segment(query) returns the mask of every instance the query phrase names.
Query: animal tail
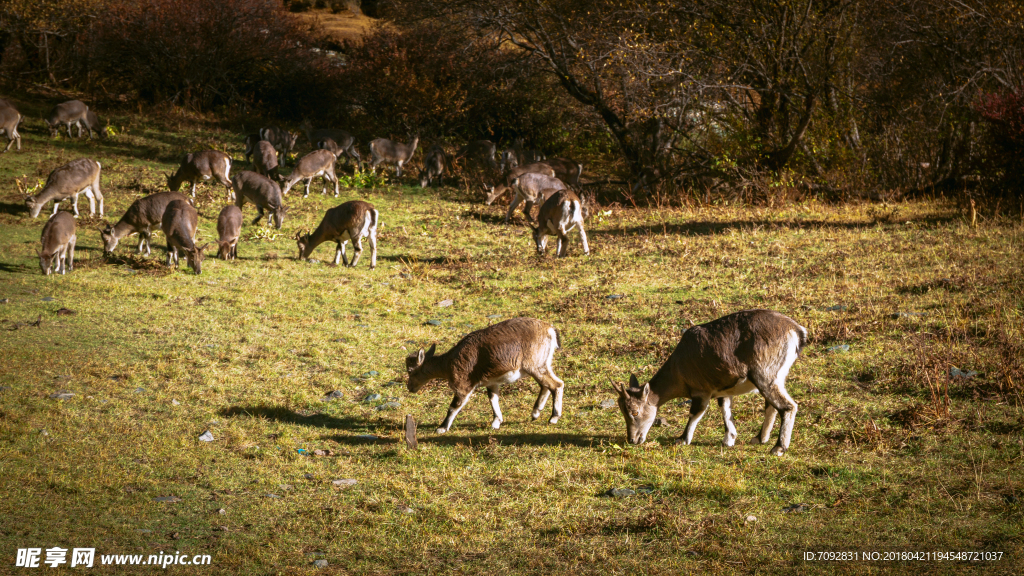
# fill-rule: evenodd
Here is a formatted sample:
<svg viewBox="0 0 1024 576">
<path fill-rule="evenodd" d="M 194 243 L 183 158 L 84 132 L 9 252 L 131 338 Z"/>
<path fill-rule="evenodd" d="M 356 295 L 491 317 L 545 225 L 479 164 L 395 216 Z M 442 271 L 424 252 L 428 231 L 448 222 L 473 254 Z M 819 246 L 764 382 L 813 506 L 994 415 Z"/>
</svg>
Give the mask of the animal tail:
<svg viewBox="0 0 1024 576">
<path fill-rule="evenodd" d="M 554 327 L 555 334 L 556 344 L 558 348 L 562 348 L 562 346 L 559 329 L 555 328 Z"/>
<path fill-rule="evenodd" d="M 807 342 L 808 334 L 807 329 L 797 323 L 798 333 L 798 338 L 797 353 L 800 353 Z"/>
</svg>

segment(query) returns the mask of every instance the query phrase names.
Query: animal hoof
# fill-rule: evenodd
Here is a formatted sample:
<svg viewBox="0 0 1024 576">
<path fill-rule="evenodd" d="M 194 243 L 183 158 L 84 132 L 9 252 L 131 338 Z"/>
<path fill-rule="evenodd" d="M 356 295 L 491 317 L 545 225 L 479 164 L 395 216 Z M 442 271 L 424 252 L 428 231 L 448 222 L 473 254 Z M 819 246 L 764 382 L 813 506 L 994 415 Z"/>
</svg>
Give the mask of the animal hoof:
<svg viewBox="0 0 1024 576">
<path fill-rule="evenodd" d="M 549 423 L 552 424 L 557 424 L 558 421 L 560 417 L 558 416 L 553 416 L 549 419 Z"/>
<path fill-rule="evenodd" d="M 437 434 L 445 434 L 447 431 L 447 429 L 445 428 L 440 428 L 436 429 L 436 431 Z"/>
<path fill-rule="evenodd" d="M 539 419 L 540 415 L 540 413 L 539 411 L 535 411 L 531 416 L 532 416 L 532 420 L 536 420 Z"/>
<path fill-rule="evenodd" d="M 492 421 L 491 427 L 496 430 L 499 429 L 502 422 L 502 420 L 498 419 L 496 419 Z"/>
<path fill-rule="evenodd" d="M 777 456 L 782 456 L 785 452 L 786 450 L 782 447 L 777 445 L 771 450 L 770 455 Z"/>
<path fill-rule="evenodd" d="M 763 444 L 759 436 L 756 436 L 751 439 L 749 443 L 753 445 L 758 445 Z"/>
<path fill-rule="evenodd" d="M 674 440 L 674 444 L 679 445 L 689 445 L 689 442 L 687 441 L 683 438 L 678 438 Z"/>
</svg>

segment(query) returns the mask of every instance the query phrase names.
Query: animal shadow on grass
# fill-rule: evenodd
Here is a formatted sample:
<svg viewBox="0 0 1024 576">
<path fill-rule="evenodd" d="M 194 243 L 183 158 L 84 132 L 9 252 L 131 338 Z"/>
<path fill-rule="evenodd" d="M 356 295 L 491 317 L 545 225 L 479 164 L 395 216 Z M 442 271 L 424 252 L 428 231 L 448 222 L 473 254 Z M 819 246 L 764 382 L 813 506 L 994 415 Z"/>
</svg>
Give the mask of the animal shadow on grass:
<svg viewBox="0 0 1024 576">
<path fill-rule="evenodd" d="M 875 227 L 878 223 L 871 221 L 840 222 L 817 220 L 803 220 L 796 219 L 789 221 L 749 220 L 721 221 L 692 221 L 681 223 L 672 223 L 613 228 L 588 231 L 588 236 L 623 236 L 668 234 L 690 236 L 715 236 L 734 229 L 740 231 L 761 229 L 772 230 L 808 229 L 812 230 L 833 228 L 838 229 L 855 230 Z M 928 217 L 912 220 L 919 223 L 932 225 L 948 223 L 954 219 L 950 217 Z"/>
<path fill-rule="evenodd" d="M 607 437 L 565 433 L 561 432 L 537 433 L 520 433 L 502 434 L 501 432 L 458 436 L 450 434 L 438 435 L 431 431 L 417 439 L 421 443 L 442 446 L 485 446 L 490 444 L 504 446 L 561 446 L 592 447 L 600 444 L 602 440 L 607 440 Z M 425 424 L 422 429 L 431 430 Z"/>
<path fill-rule="evenodd" d="M 31 268 L 21 264 L 0 263 L 0 272 L 11 273 L 27 273 L 31 272 Z"/>
<path fill-rule="evenodd" d="M 307 416 L 292 410 L 276 406 L 258 405 L 256 406 L 235 406 L 223 409 L 219 412 L 222 417 L 241 417 L 262 418 L 287 423 L 307 426 L 363 432 L 369 424 L 367 420 L 361 418 L 345 417 L 339 418 L 318 413 L 314 413 Z"/>
<path fill-rule="evenodd" d="M 468 261 L 465 256 L 451 257 L 421 257 L 404 254 L 390 255 L 382 255 L 378 254 L 378 260 L 391 261 L 401 263 L 409 262 L 438 265 L 442 265 L 456 263 L 463 263 Z M 367 255 L 364 252 L 364 257 Z"/>
<path fill-rule="evenodd" d="M 0 202 L 0 213 L 11 215 L 29 214 L 29 208 L 23 203 L 14 203 Z"/>
</svg>

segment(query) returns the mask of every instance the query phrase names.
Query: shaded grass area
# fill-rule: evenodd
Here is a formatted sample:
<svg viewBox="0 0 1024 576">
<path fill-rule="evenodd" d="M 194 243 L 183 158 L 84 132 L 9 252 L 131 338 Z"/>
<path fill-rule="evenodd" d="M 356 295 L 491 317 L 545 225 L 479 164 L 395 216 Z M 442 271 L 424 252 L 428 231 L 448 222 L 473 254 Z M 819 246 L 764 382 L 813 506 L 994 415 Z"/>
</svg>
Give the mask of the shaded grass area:
<svg viewBox="0 0 1024 576">
<path fill-rule="evenodd" d="M 0 157 L 0 375 L 0 553 L 11 566 L 18 547 L 94 547 L 102 554 L 148 554 L 171 550 L 213 556 L 213 568 L 173 568 L 181 572 L 303 573 L 320 557 L 337 573 L 612 573 L 857 572 L 912 569 L 943 573 L 1013 573 L 1022 555 L 1022 364 L 1022 227 L 1016 222 L 989 222 L 971 229 L 943 203 L 900 204 L 898 218 L 860 206 L 795 205 L 777 210 L 712 206 L 698 210 L 610 210 L 589 222 L 593 254 L 584 258 L 574 237 L 569 259 L 537 258 L 525 226 L 501 226 L 502 207 L 483 207 L 465 191 L 395 187 L 342 191 L 342 198 L 288 196 L 289 215 L 280 234 L 248 225 L 256 212 L 247 205 L 238 262 L 207 261 L 202 276 L 165 269 L 162 234 L 156 233 L 152 259 L 133 255 L 134 237 L 124 240 L 112 260 L 102 258 L 98 218 L 80 217 L 75 272 L 62 277 L 41 277 L 34 254 L 44 220 L 27 218 L 13 178 L 42 178 L 61 163 L 85 154 L 100 161 L 111 223 L 137 198 L 159 190 L 182 152 L 210 144 L 242 158 L 237 136 L 205 123 L 149 125 L 142 117 L 124 116 L 119 135 L 102 142 L 55 140 L 28 126 L 21 151 Z M 601 408 L 613 381 L 651 377 L 688 326 L 753 306 L 780 310 L 810 329 L 811 341 L 790 375 L 790 391 L 800 405 L 791 450 L 784 458 L 768 458 L 766 446 L 720 447 L 721 418 L 713 408 L 690 446 L 675 446 L 689 408 L 674 402 L 659 413 L 669 419 L 642 447 L 627 446 L 619 412 Z M 565 414 L 557 426 L 528 420 L 537 384 L 523 379 L 501 393 L 506 423 L 494 433 L 486 396 L 474 397 L 444 437 L 432 434 L 451 397 L 438 383 L 413 396 L 404 389 L 404 355 L 435 342 L 442 351 L 470 331 L 519 314 L 543 318 L 559 328 L 563 344 L 553 366 L 566 383 Z M 318 247 L 313 262 L 296 262 L 295 232 L 315 228 L 326 208 L 355 197 L 371 201 L 381 212 L 378 269 L 332 267 L 333 245 Z M 1002 561 L 984 563 L 818 563 L 802 561 L 803 551 L 984 550 L 1005 552 Z M 212 240 L 224 192 L 204 185 L 199 194 L 200 239 Z M 742 440 L 753 437 L 760 424 L 761 399 L 747 395 L 733 405 Z M 421 422 L 419 451 L 405 450 L 401 427 L 407 412 Z M 612 487 L 646 489 L 625 499 L 601 496 Z M 338 489 L 332 479 L 355 478 L 356 485 Z M 49 398 L 61 389 L 75 393 L 68 401 Z M 782 512 L 793 503 L 807 504 L 804 512 Z"/>
</svg>

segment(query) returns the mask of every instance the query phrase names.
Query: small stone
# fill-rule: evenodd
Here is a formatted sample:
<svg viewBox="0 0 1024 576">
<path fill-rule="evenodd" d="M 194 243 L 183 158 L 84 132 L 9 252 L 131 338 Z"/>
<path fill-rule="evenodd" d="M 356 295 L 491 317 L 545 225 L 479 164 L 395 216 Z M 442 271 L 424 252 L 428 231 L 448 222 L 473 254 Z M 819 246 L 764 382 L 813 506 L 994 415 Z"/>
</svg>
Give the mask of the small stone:
<svg viewBox="0 0 1024 576">
<path fill-rule="evenodd" d="M 834 312 L 848 311 L 848 306 L 844 305 L 835 305 L 824 308 L 823 311 Z"/>
<path fill-rule="evenodd" d="M 157 497 L 153 499 L 154 502 L 169 503 L 174 503 L 179 502 L 182 500 L 176 496 L 170 495 L 172 496 L 167 496 Z"/>
<path fill-rule="evenodd" d="M 282 496 L 272 493 L 268 493 L 265 495 L 267 498 L 274 499 L 280 499 L 281 497 Z"/>
<path fill-rule="evenodd" d="M 417 424 L 414 418 L 411 414 L 407 414 L 405 421 L 405 438 L 408 449 L 417 449 L 418 443 L 416 436 Z"/>
<path fill-rule="evenodd" d="M 611 294 L 607 296 L 606 295 L 606 299 L 611 300 L 617 300 L 623 298 L 623 295 L 619 294 Z"/>
<path fill-rule="evenodd" d="M 320 400 L 325 401 L 331 401 L 343 398 L 344 394 L 339 390 L 335 390 L 330 392 Z"/>
<path fill-rule="evenodd" d="M 410 274 L 406 273 L 400 273 L 400 275 L 399 276 L 404 279 L 410 279 L 412 276 Z"/>
<path fill-rule="evenodd" d="M 328 457 L 333 455 L 333 452 L 330 450 L 316 449 L 312 452 L 314 456 L 328 456 Z"/>
<path fill-rule="evenodd" d="M 401 403 L 397 401 L 390 401 L 377 407 L 376 410 L 380 411 L 387 410 L 396 410 L 401 407 Z"/>
<path fill-rule="evenodd" d="M 168 538 L 172 540 L 175 540 L 180 539 L 180 533 L 176 532 L 174 532 L 168 534 Z"/>
<path fill-rule="evenodd" d="M 177 406 L 181 404 L 180 402 L 175 399 L 172 399 L 172 405 Z"/>
<path fill-rule="evenodd" d="M 890 315 L 890 317 L 894 319 L 905 318 L 925 317 L 927 314 L 924 312 L 897 312 Z"/>
<path fill-rule="evenodd" d="M 828 352 L 838 353 L 847 352 L 850 350 L 850 345 L 846 344 L 842 344 L 827 348 Z"/>
<path fill-rule="evenodd" d="M 783 513 L 800 513 L 808 511 L 811 507 L 809 505 L 802 503 L 797 504 L 792 504 L 789 506 L 782 509 Z"/>
<path fill-rule="evenodd" d="M 77 312 L 73 310 L 65 308 L 61 307 L 63 308 L 58 309 L 56 313 L 56 315 L 61 316 L 68 316 L 76 314 Z"/>
<path fill-rule="evenodd" d="M 205 442 L 212 442 L 214 439 L 212 433 L 208 430 L 203 433 L 203 434 L 199 436 L 199 440 Z"/>
<path fill-rule="evenodd" d="M 374 402 L 379 400 L 383 397 L 379 394 L 375 393 L 371 393 L 364 397 L 363 402 L 365 403 Z"/>
<path fill-rule="evenodd" d="M 4 299 L 0 299 L 0 304 L 5 304 L 9 303 L 9 298 L 2 298 Z"/>
<path fill-rule="evenodd" d="M 145 534 L 152 533 L 152 530 L 150 529 L 138 529 L 134 532 L 141 534 Z"/>
<path fill-rule="evenodd" d="M 357 324 L 356 327 L 363 328 L 368 328 L 371 327 L 367 324 Z"/>
<path fill-rule="evenodd" d="M 451 299 L 446 299 L 437 303 L 438 307 L 443 307 L 441 308 L 449 307 L 453 305 L 453 300 Z"/>
<path fill-rule="evenodd" d="M 304 478 L 308 480 L 312 480 L 316 478 L 315 477 L 312 473 L 306 473 L 305 475 L 304 473 Z"/>
<path fill-rule="evenodd" d="M 145 389 L 141 387 L 139 387 L 134 390 L 135 393 L 141 393 L 145 392 Z"/>
<path fill-rule="evenodd" d="M 284 491 L 289 491 L 293 489 L 293 486 L 290 484 L 280 484 L 279 487 Z"/>
<path fill-rule="evenodd" d="M 329 564 L 327 560 L 323 559 L 318 559 L 313 562 L 314 566 L 318 568 L 324 568 L 328 567 Z"/>
<path fill-rule="evenodd" d="M 411 507 L 407 505 L 400 505 L 396 507 L 396 511 L 406 514 L 415 514 L 416 511 Z"/>
<path fill-rule="evenodd" d="M 62 390 L 60 390 L 48 396 L 51 398 L 59 400 L 66 400 L 71 398 L 75 395 L 73 392 Z"/>
<path fill-rule="evenodd" d="M 361 435 L 357 435 L 356 437 L 357 439 L 374 441 L 379 439 L 379 437 L 375 435 L 371 434 L 363 434 Z"/>
<path fill-rule="evenodd" d="M 431 319 L 426 322 L 427 325 L 436 326 L 441 326 L 441 320 Z"/>
<path fill-rule="evenodd" d="M 361 377 L 366 378 L 378 376 L 379 374 L 376 370 L 372 370 L 362 374 Z"/>
<path fill-rule="evenodd" d="M 222 508 L 219 509 L 215 512 L 220 515 L 226 515 L 226 510 Z"/>
<path fill-rule="evenodd" d="M 401 384 L 401 382 L 392 380 L 384 384 L 384 386 L 392 386 Z"/>
<path fill-rule="evenodd" d="M 613 408 L 617 406 L 617 402 L 613 399 L 606 399 L 600 402 L 600 407 L 603 409 L 609 409 Z"/>
<path fill-rule="evenodd" d="M 655 427 L 668 427 L 669 425 L 667 418 L 663 417 L 657 417 L 654 422 Z"/>
<path fill-rule="evenodd" d="M 357 484 L 357 480 L 353 479 L 337 479 L 332 481 L 332 485 L 336 487 L 343 488 L 350 487 Z"/>
<path fill-rule="evenodd" d="M 950 376 L 954 378 L 970 379 L 978 375 L 978 372 L 969 370 L 965 371 L 959 369 L 959 368 L 954 367 L 950 369 Z"/>
<path fill-rule="evenodd" d="M 40 431 L 40 434 L 45 437 L 48 436 L 49 436 L 49 432 L 46 430 L 44 429 Z"/>
<path fill-rule="evenodd" d="M 319 260 L 315 259 L 309 259 L 306 261 L 310 264 L 319 264 L 320 262 Z"/>
<path fill-rule="evenodd" d="M 608 490 L 605 494 L 610 497 L 626 497 L 631 496 L 636 494 L 636 491 L 628 488 L 613 488 Z"/>
<path fill-rule="evenodd" d="M 640 487 L 635 490 L 639 494 L 653 494 L 655 490 L 651 487 Z"/>
<path fill-rule="evenodd" d="M 55 298 L 51 297 L 48 296 L 48 297 L 41 298 L 43 302 L 51 302 L 55 300 Z"/>
<path fill-rule="evenodd" d="M 753 523 L 757 521 L 757 520 L 756 516 L 752 515 L 748 515 L 747 517 L 746 515 L 745 521 L 748 523 Z"/>
</svg>

